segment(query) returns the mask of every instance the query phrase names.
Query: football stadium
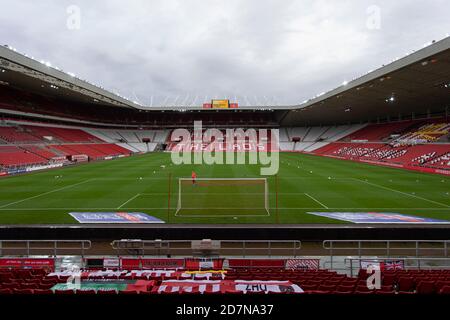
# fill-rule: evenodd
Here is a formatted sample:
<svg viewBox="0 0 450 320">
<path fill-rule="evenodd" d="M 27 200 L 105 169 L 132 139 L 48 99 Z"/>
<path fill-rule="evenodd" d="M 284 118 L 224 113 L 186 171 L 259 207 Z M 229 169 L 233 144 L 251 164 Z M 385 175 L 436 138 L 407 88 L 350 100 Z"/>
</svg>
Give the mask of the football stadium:
<svg viewBox="0 0 450 320">
<path fill-rule="evenodd" d="M 156 106 L 130 99 L 32 57 L 8 45 L 0 46 L 0 297 L 13 296 L 109 296 L 146 297 L 150 300 L 170 296 L 275 296 L 360 296 L 450 295 L 450 40 L 447 36 L 307 100 L 290 104 L 268 101 L 258 104 L 232 94 L 169 100 Z M 249 308 L 242 315 L 256 314 Z"/>
</svg>

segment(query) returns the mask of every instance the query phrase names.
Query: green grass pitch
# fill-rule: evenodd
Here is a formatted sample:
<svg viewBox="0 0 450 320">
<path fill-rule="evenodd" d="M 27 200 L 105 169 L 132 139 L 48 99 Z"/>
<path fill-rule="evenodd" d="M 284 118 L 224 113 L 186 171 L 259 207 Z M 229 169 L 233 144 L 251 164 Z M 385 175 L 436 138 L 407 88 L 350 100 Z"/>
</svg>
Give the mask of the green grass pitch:
<svg viewBox="0 0 450 320">
<path fill-rule="evenodd" d="M 306 214 L 311 211 L 328 212 L 395 212 L 439 219 L 450 220 L 450 179 L 444 176 L 427 174 L 346 161 L 294 153 L 281 153 L 278 177 L 278 192 L 275 192 L 275 177 L 268 177 L 268 191 L 269 212 L 259 210 L 239 210 L 239 204 L 246 200 L 237 194 L 239 189 L 232 188 L 221 196 L 236 207 L 235 211 L 224 214 L 218 210 L 208 209 L 217 198 L 212 197 L 197 205 L 203 207 L 177 212 L 178 178 L 190 176 L 192 170 L 196 171 L 199 178 L 242 178 L 259 177 L 259 165 L 172 165 L 169 153 L 152 153 L 109 161 L 92 163 L 18 176 L 0 178 L 0 224 L 58 224 L 77 223 L 68 213 L 73 211 L 80 212 L 112 212 L 119 211 L 148 213 L 169 223 L 275 223 L 324 224 L 344 222 Z M 172 177 L 170 210 L 168 206 L 169 173 Z M 276 210 L 276 198 L 278 198 L 278 210 Z"/>
</svg>

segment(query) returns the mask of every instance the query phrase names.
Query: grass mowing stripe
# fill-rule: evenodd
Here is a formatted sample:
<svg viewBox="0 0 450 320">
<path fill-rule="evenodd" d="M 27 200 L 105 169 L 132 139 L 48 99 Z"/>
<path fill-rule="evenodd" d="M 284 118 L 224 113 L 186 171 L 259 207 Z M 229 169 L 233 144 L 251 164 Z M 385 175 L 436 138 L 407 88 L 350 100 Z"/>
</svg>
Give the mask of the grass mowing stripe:
<svg viewBox="0 0 450 320">
<path fill-rule="evenodd" d="M 433 200 L 428 199 L 412 194 L 407 193 L 397 190 L 391 188 L 376 184 L 370 182 L 355 178 L 354 180 L 355 180 L 371 185 L 381 188 L 391 191 L 395 192 L 412 197 L 426 201 L 430 202 L 431 203 L 437 204 L 445 207 L 450 208 L 450 206 Z"/>
<path fill-rule="evenodd" d="M 199 178 L 229 177 L 235 178 L 258 177 L 260 165 L 171 165 L 170 153 L 152 153 L 148 154 L 48 171 L 11 177 L 0 178 L 0 224 L 32 224 L 77 223 L 67 213 L 71 211 L 115 211 L 120 203 L 120 211 L 138 211 L 166 220 L 168 216 L 167 207 L 168 199 L 169 173 L 172 173 L 172 192 L 170 216 L 170 223 L 276 223 L 276 216 L 249 216 L 250 210 L 241 210 L 234 215 L 226 216 L 224 211 L 213 207 L 229 207 L 226 201 L 224 206 L 214 202 L 218 195 L 213 195 L 203 203 L 191 207 L 202 207 L 202 211 L 197 213 L 193 210 L 182 212 L 182 216 L 175 216 L 178 192 L 178 177 L 190 177 L 192 169 L 196 171 Z M 449 177 L 413 172 L 303 154 L 280 153 L 280 163 L 278 196 L 279 223 L 323 223 L 344 224 L 339 221 L 317 216 L 308 215 L 307 211 L 382 212 L 391 212 L 445 220 L 450 220 Z M 223 196 L 236 207 L 247 198 L 236 195 L 241 190 L 231 188 Z M 268 177 L 269 193 L 269 206 L 272 214 L 275 204 L 275 177 Z M 91 178 L 91 183 L 80 186 L 57 192 L 57 187 Z M 373 185 L 362 183 L 356 179 L 370 181 Z M 396 191 L 378 187 L 386 185 Z M 143 197 L 129 198 L 141 193 Z M 248 208 L 256 206 L 246 203 Z"/>
<path fill-rule="evenodd" d="M 64 190 L 75 186 L 80 185 L 93 180 L 94 179 L 87 179 L 87 180 L 74 184 L 70 185 L 60 188 L 56 189 L 46 192 L 30 197 L 24 199 L 9 203 L 5 205 L 0 206 L 0 208 L 4 208 L 9 206 L 12 205 L 20 203 L 40 197 L 46 195 L 56 192 Z"/>
</svg>

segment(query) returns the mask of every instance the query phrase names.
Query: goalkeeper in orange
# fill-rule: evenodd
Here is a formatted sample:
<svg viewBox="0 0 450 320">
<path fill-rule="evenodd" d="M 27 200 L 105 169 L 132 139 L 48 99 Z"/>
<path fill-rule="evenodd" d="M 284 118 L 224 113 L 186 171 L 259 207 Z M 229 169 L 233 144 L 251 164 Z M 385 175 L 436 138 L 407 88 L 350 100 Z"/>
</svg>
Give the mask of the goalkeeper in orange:
<svg viewBox="0 0 450 320">
<path fill-rule="evenodd" d="M 196 180 L 197 176 L 195 172 L 196 171 L 192 171 L 191 177 L 192 179 L 192 185 L 195 186 L 196 184 Z"/>
</svg>

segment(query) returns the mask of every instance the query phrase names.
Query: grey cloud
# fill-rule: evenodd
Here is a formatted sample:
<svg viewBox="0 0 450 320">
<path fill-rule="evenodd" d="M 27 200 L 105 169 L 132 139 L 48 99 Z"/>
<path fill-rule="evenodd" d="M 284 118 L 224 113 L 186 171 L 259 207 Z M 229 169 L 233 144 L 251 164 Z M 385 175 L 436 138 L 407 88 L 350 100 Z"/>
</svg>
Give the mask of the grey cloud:
<svg viewBox="0 0 450 320">
<path fill-rule="evenodd" d="M 166 0 L 94 1 L 82 0 L 74 1 L 28 0 L 14 1 L 0 0 L 1 8 L 8 8 L 0 12 L 0 38 L 4 44 L 8 44 L 40 60 L 46 60 L 66 71 L 75 73 L 80 77 L 113 89 L 133 99 L 137 96 L 143 102 L 156 105 L 169 101 L 192 101 L 198 95 L 197 104 L 207 97 L 239 97 L 241 104 L 274 101 L 283 104 L 294 104 L 337 86 L 343 81 L 358 76 L 414 49 L 420 49 L 424 43 L 444 37 L 450 30 L 448 5 L 446 0 L 432 0 L 425 3 L 419 0 L 378 1 L 272 0 Z M 70 30 L 66 28 L 67 15 L 66 10 L 69 5 L 77 5 L 81 10 L 81 30 Z M 367 7 L 377 5 L 381 11 L 381 29 L 371 31 L 366 27 Z"/>
</svg>

